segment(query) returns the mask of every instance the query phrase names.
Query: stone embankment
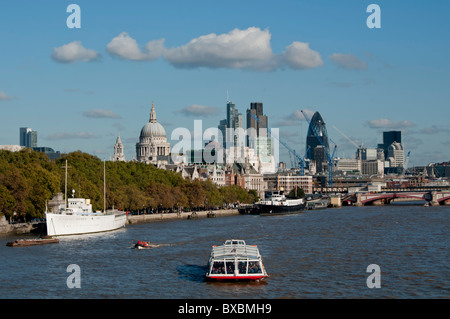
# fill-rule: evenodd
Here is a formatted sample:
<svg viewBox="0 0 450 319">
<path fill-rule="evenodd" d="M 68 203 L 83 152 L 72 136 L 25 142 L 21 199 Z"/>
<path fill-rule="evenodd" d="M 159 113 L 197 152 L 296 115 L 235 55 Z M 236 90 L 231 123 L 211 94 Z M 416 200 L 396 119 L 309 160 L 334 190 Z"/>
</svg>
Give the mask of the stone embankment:
<svg viewBox="0 0 450 319">
<path fill-rule="evenodd" d="M 209 217 L 222 217 L 226 216 L 239 215 L 238 210 L 234 209 L 227 210 L 223 210 L 203 211 L 194 212 L 172 213 L 151 214 L 139 215 L 128 215 L 128 224 L 144 223 L 160 221 L 164 221 L 182 219 L 207 218 L 209 213 L 213 215 Z"/>
<path fill-rule="evenodd" d="M 42 227 L 43 223 L 23 223 L 11 224 L 6 220 L 5 216 L 0 216 L 0 234 L 15 234 L 17 235 L 30 233 L 37 230 L 37 228 Z"/>
</svg>

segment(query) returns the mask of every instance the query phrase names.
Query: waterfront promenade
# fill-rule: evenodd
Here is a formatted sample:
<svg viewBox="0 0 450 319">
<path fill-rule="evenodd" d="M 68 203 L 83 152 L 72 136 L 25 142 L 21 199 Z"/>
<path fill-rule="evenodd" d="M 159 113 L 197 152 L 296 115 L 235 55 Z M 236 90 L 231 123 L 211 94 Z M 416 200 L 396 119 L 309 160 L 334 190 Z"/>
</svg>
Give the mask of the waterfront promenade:
<svg viewBox="0 0 450 319">
<path fill-rule="evenodd" d="M 150 222 L 172 220 L 180 219 L 201 218 L 208 218 L 208 213 L 212 213 L 214 217 L 220 217 L 238 215 L 239 213 L 237 209 L 226 209 L 228 210 L 223 210 L 201 211 L 193 212 L 171 213 L 152 214 L 134 215 L 128 215 L 128 224 L 145 223 Z"/>
</svg>

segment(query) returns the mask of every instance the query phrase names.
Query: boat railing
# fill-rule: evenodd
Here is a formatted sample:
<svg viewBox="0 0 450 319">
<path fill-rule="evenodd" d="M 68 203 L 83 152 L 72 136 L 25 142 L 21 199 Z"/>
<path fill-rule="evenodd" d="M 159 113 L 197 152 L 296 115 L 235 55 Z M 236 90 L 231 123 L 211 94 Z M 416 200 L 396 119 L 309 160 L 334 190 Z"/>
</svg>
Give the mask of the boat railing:
<svg viewBox="0 0 450 319">
<path fill-rule="evenodd" d="M 251 257 L 257 258 L 260 256 L 258 248 L 254 246 L 233 246 L 229 247 L 225 246 L 220 246 L 218 247 L 213 247 L 212 254 L 211 254 L 213 258 L 215 258 L 229 256 L 235 257 L 239 256 L 248 257 L 253 256 Z"/>
</svg>

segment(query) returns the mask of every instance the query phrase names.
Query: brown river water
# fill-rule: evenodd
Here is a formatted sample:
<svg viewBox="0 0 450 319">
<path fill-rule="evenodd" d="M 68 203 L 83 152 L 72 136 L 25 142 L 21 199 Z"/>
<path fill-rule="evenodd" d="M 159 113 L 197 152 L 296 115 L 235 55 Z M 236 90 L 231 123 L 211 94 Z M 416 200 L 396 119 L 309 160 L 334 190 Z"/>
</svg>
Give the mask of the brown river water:
<svg viewBox="0 0 450 319">
<path fill-rule="evenodd" d="M 58 244 L 29 247 L 7 247 L 6 243 L 18 237 L 0 236 L 0 298 L 17 299 L 42 298 L 97 299 L 112 298 L 133 299 L 137 298 L 160 299 L 264 299 L 287 298 L 301 299 L 316 298 L 322 299 L 339 298 L 450 298 L 449 241 L 450 207 L 423 207 L 419 205 L 395 204 L 381 207 L 349 207 L 312 211 L 296 215 L 267 217 L 246 215 L 188 220 L 179 220 L 127 225 L 124 229 L 109 233 L 79 236 L 63 237 Z M 258 283 L 213 283 L 205 281 L 206 266 L 212 245 L 219 245 L 231 238 L 245 240 L 247 244 L 258 245 L 269 279 Z M 369 288 L 367 282 L 372 273 L 366 270 L 372 264 L 379 265 L 378 282 L 381 288 Z M 68 279 L 72 272 L 68 271 L 68 265 L 78 265 L 78 288 L 69 288 Z M 131 249 L 137 240 L 147 240 L 159 246 L 146 250 Z"/>
</svg>

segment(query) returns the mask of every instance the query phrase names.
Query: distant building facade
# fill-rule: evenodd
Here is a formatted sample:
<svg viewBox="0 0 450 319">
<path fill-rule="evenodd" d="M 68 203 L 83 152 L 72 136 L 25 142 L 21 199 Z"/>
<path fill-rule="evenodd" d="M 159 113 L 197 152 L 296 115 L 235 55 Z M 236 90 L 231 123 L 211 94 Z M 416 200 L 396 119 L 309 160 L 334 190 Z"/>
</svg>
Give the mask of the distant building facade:
<svg viewBox="0 0 450 319">
<path fill-rule="evenodd" d="M 21 129 L 20 127 L 20 146 L 22 146 L 32 148 L 37 147 L 38 142 L 37 141 L 37 131 L 34 131 L 30 128 L 26 127 L 22 127 Z"/>
<path fill-rule="evenodd" d="M 388 156 L 388 149 L 391 144 L 395 142 L 401 144 L 402 142 L 402 136 L 401 131 L 387 131 L 383 132 L 383 142 L 382 144 L 378 144 L 378 148 L 383 149 L 385 157 L 386 160 Z"/>
<path fill-rule="evenodd" d="M 257 148 L 258 141 L 256 142 L 259 138 L 262 139 L 267 140 L 268 134 L 267 130 L 268 126 L 268 118 L 263 112 L 263 103 L 259 102 L 251 102 L 250 105 L 250 109 L 247 109 L 247 128 L 248 132 L 247 137 L 247 146 L 253 148 Z M 255 117 L 258 119 L 256 121 Z"/>
<path fill-rule="evenodd" d="M 389 160 L 390 167 L 404 167 L 404 153 L 403 146 L 398 142 L 393 142 L 388 148 L 387 157 L 388 162 Z"/>
<path fill-rule="evenodd" d="M 302 188 L 305 194 L 309 194 L 313 193 L 313 180 L 312 176 L 303 176 L 295 174 L 289 173 L 281 174 L 281 173 L 277 175 L 277 190 L 282 190 L 286 195 L 296 187 Z"/>
<path fill-rule="evenodd" d="M 33 147 L 32 149 L 35 151 L 46 154 L 49 158 L 51 160 L 55 160 L 61 157 L 61 155 L 60 151 L 56 151 L 52 148 L 48 147 Z"/>
</svg>

